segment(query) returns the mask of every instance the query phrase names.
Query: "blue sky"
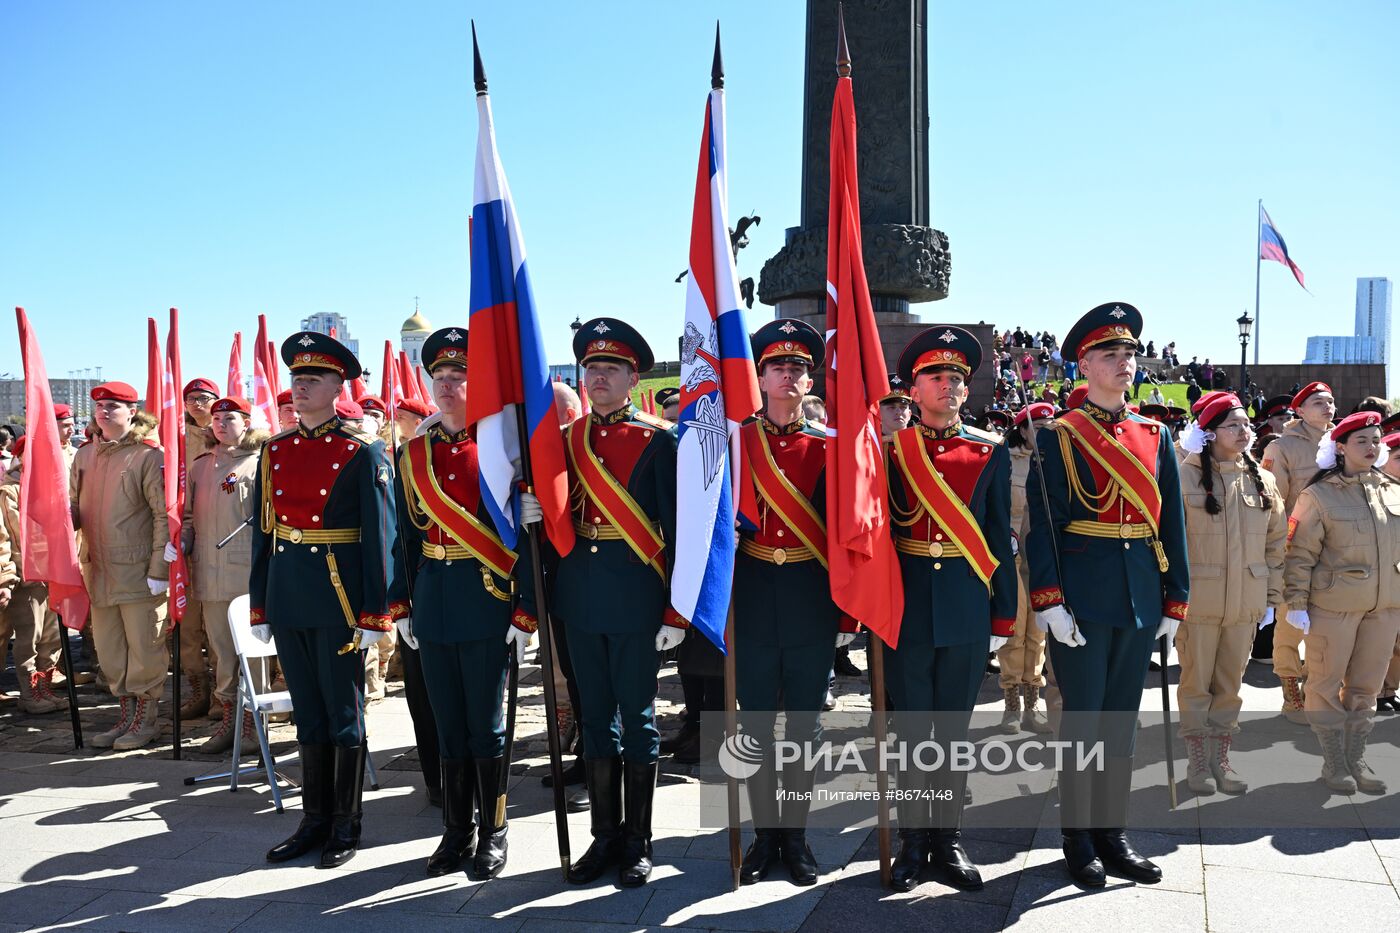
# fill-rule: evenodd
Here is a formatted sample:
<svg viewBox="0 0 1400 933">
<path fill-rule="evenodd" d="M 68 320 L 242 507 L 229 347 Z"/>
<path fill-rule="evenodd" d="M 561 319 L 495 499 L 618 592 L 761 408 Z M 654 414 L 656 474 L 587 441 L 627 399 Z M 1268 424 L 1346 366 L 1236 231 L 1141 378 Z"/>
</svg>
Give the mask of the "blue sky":
<svg viewBox="0 0 1400 933">
<path fill-rule="evenodd" d="M 102 364 L 104 375 L 143 384 L 145 317 L 181 307 L 185 373 L 222 377 L 234 329 L 250 340 L 260 311 L 280 339 L 313 311 L 344 312 L 372 370 L 417 297 L 434 326 L 465 322 L 468 302 L 467 230 L 475 136 L 468 18 L 475 15 L 490 79 L 500 150 L 522 221 L 551 361 L 568 361 L 569 320 L 608 313 L 634 322 L 665 358 L 681 322 L 691 193 L 716 18 L 722 20 L 728 76 L 731 214 L 761 213 L 739 271 L 754 277 L 798 218 L 804 4 L 796 0 L 673 3 L 159 3 L 105 4 L 15 0 L 0 5 L 0 304 L 26 306 L 41 335 L 51 375 Z M 1235 316 L 1253 306 L 1255 201 L 1261 196 L 1308 278 L 1311 296 L 1279 265 L 1263 266 L 1263 359 L 1298 361 L 1309 333 L 1350 333 L 1357 276 L 1400 276 L 1399 82 L 1393 70 L 1400 9 L 1394 2 L 1005 3 L 933 2 L 929 19 L 932 223 L 952 238 L 951 297 L 915 308 L 928 323 L 984 320 L 1064 332 L 1079 313 L 1104 300 L 1129 300 L 1145 311 L 1148 336 L 1203 356 L 1237 360 Z M 18 347 L 1 341 L 0 371 L 19 372 Z"/>
</svg>

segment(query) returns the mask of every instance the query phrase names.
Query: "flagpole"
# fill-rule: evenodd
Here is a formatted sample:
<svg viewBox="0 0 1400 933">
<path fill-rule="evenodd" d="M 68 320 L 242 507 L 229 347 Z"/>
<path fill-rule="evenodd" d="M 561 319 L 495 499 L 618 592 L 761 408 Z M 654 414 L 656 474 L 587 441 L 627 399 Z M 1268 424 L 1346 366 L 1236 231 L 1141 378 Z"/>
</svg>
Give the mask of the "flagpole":
<svg viewBox="0 0 1400 933">
<path fill-rule="evenodd" d="M 1265 334 L 1259 325 L 1259 267 L 1261 262 L 1259 245 L 1264 234 L 1264 199 L 1260 198 L 1257 208 L 1254 212 L 1254 368 L 1259 368 L 1259 343 Z"/>
<path fill-rule="evenodd" d="M 877 814 L 877 835 L 879 859 L 879 871 L 882 886 L 888 888 L 892 882 L 892 846 L 888 804 L 889 792 L 888 774 L 884 765 L 884 753 L 887 741 L 887 715 L 884 670 L 883 641 L 872 630 L 869 634 L 869 662 L 873 724 L 876 744 Z"/>
<path fill-rule="evenodd" d="M 561 869 L 567 884 L 571 860 L 560 735 L 558 729 L 556 688 L 553 675 L 554 655 L 550 623 L 549 600 L 543 574 L 542 555 L 537 526 L 523 526 L 531 557 L 531 565 L 541 649 L 541 664 L 546 710 L 546 728 L 557 838 Z M 514 404 L 523 481 L 526 491 L 534 494 L 533 470 L 530 447 L 530 438 L 523 401 Z M 473 21 L 472 28 L 475 91 L 478 97 L 487 96 L 487 81 L 478 46 Z"/>
</svg>

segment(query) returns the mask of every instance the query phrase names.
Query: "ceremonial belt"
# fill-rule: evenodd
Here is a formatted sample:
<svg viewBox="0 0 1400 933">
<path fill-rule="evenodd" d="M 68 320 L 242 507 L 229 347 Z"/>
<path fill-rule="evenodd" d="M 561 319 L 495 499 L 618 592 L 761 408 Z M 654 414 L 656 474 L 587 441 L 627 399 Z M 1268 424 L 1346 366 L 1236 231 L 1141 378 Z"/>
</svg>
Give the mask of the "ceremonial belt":
<svg viewBox="0 0 1400 933">
<path fill-rule="evenodd" d="M 666 576 L 664 563 L 660 558 L 666 545 L 659 532 L 637 502 L 601 463 L 600 459 L 593 454 L 589 437 L 589 419 L 585 418 L 571 423 L 567 430 L 567 446 L 570 460 L 587 497 L 637 556 L 656 571 L 664 583 Z M 603 537 L 600 527 L 597 537 Z"/>
<path fill-rule="evenodd" d="M 421 435 L 407 441 L 403 458 L 405 483 L 420 504 L 425 514 L 473 557 L 503 578 L 510 578 L 518 555 L 508 548 L 494 532 L 442 490 L 432 469 L 432 442 L 429 436 Z"/>
<path fill-rule="evenodd" d="M 1127 500 L 1142 513 L 1150 531 L 1149 535 L 1161 572 L 1165 573 L 1169 568 L 1167 557 L 1158 537 L 1162 502 L 1155 475 L 1110 432 L 1089 415 L 1077 409 L 1066 413 L 1059 420 L 1076 446 L 1085 456 L 1105 470 Z M 1076 469 L 1072 461 L 1065 464 L 1067 471 Z"/>
<path fill-rule="evenodd" d="M 962 556 L 966 557 L 974 571 L 990 591 L 992 575 L 1000 563 L 992 554 L 980 527 L 967 507 L 935 469 L 916 426 L 897 432 L 894 436 L 894 445 L 898 460 L 911 488 L 934 522 L 945 532 Z M 911 439 L 915 450 L 909 451 Z"/>
<path fill-rule="evenodd" d="M 361 533 L 359 528 L 345 529 L 300 529 L 277 522 L 274 526 L 275 538 L 297 544 L 324 544 L 357 543 L 361 540 Z"/>
<path fill-rule="evenodd" d="M 896 535 L 894 539 L 896 551 L 915 556 L 940 559 L 966 556 L 958 546 L 950 542 L 918 540 L 904 536 Z"/>
<path fill-rule="evenodd" d="M 781 547 L 768 547 L 760 544 L 748 538 L 741 538 L 739 548 L 742 553 L 760 560 L 780 566 L 790 562 L 803 562 L 815 559 L 821 560 L 821 557 L 805 546 Z"/>
<path fill-rule="evenodd" d="M 1115 539 L 1142 539 L 1154 537 L 1155 532 L 1150 525 L 1143 523 L 1133 523 L 1113 524 L 1088 520 L 1072 520 L 1064 527 L 1067 532 L 1091 537 Z"/>
<path fill-rule="evenodd" d="M 575 521 L 574 526 L 577 535 L 592 540 L 623 540 L 624 536 L 620 530 L 614 526 L 600 523 L 589 524 Z"/>
<path fill-rule="evenodd" d="M 801 540 L 804 546 L 823 567 L 827 567 L 827 532 L 825 524 L 807 497 L 792 484 L 776 465 L 766 433 L 761 423 L 755 421 L 741 427 L 745 454 L 758 492 L 779 517 Z M 794 559 L 790 553 L 795 549 L 786 549 L 789 553 L 788 560 Z"/>
<path fill-rule="evenodd" d="M 465 560 L 478 557 L 466 548 L 456 544 L 436 545 L 423 542 L 421 546 L 421 553 L 426 559 L 446 561 Z M 515 582 L 512 578 L 510 591 L 503 590 L 496 586 L 491 569 L 482 564 L 480 568 L 484 588 L 492 596 L 503 601 L 509 601 Z"/>
</svg>

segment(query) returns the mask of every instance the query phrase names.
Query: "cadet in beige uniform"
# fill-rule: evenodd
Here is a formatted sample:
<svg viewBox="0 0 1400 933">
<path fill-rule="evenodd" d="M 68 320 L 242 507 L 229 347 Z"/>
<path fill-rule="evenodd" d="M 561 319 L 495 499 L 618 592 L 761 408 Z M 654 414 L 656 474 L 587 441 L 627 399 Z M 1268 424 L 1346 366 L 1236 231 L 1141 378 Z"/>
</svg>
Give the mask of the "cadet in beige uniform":
<svg viewBox="0 0 1400 933">
<path fill-rule="evenodd" d="M 1029 570 L 1019 555 L 1019 544 L 1027 529 L 1026 504 L 1026 482 L 1032 463 L 1030 441 L 1031 433 L 1047 425 L 1054 416 L 1054 405 L 1038 401 L 1016 413 L 1015 427 L 1005 436 L 1011 458 L 1011 520 L 1014 546 L 1017 550 L 1018 612 L 1012 636 L 997 652 L 1005 706 L 1000 731 L 1012 735 L 1022 730 L 1043 734 L 1054 731 L 1037 708 L 1039 693 L 1046 682 L 1041 672 L 1046 660 L 1045 633 L 1033 624 L 1033 610 L 1028 591 Z"/>
<path fill-rule="evenodd" d="M 128 384 L 110 381 L 92 389 L 99 436 L 76 453 L 70 476 L 70 496 L 82 534 L 79 558 L 91 603 L 93 633 L 109 688 L 119 701 L 122 714 L 114 728 L 93 737 L 92 745 L 123 750 L 147 745 L 157 735 L 157 709 L 170 656 L 166 647 L 168 570 L 163 551 L 170 535 L 164 499 L 163 455 L 148 439 L 155 427 L 155 419 L 137 409 L 138 392 Z"/>
<path fill-rule="evenodd" d="M 1282 602 L 1283 562 L 1288 524 L 1273 476 L 1261 470 L 1249 453 L 1253 438 L 1249 417 L 1234 394 L 1217 393 L 1181 439 L 1188 453 L 1180 472 L 1185 510 L 1192 599 L 1175 641 L 1181 670 L 1178 692 L 1182 735 L 1188 748 L 1188 784 L 1197 795 L 1213 794 L 1217 783 L 1225 793 L 1243 793 L 1248 787 L 1229 763 L 1229 752 L 1242 704 L 1240 688 L 1257 629 L 1273 623 L 1276 606 Z"/>
<path fill-rule="evenodd" d="M 223 715 L 218 702 L 211 703 L 210 664 L 206 662 L 204 651 L 206 643 L 206 614 L 197 590 L 187 594 L 185 613 L 176 631 L 179 642 L 181 668 L 191 687 L 181 706 L 181 719 L 201 718 L 208 714 Z M 185 457 L 187 480 L 196 460 L 215 448 L 216 443 L 211 430 L 211 406 L 219 395 L 217 386 L 208 378 L 196 376 L 183 387 Z M 225 620 L 215 618 L 215 626 L 222 625 Z"/>
<path fill-rule="evenodd" d="M 1299 417 L 1286 425 L 1278 438 L 1265 449 L 1262 466 L 1273 474 L 1287 514 L 1291 515 L 1299 494 L 1317 472 L 1316 459 L 1319 441 L 1333 426 L 1335 403 L 1330 387 L 1323 382 L 1312 382 L 1294 396 L 1292 406 Z M 1290 721 L 1300 724 L 1308 723 L 1303 711 L 1305 670 L 1299 653 L 1301 633 L 1290 626 L 1279 626 L 1274 633 L 1273 656 L 1275 672 L 1281 681 L 1283 693 L 1282 711 Z"/>
<path fill-rule="evenodd" d="M 20 709 L 26 713 L 37 714 L 68 710 L 67 694 L 54 692 L 52 684 L 60 649 L 58 616 L 48 611 L 48 592 L 46 583 L 23 582 L 19 504 L 21 473 L 26 437 L 20 437 L 15 443 L 11 452 L 14 458 L 0 485 L 0 507 L 3 511 L 3 521 L 0 525 L 0 588 L 0 656 L 12 632 L 15 670 L 20 692 Z M 10 594 L 7 601 L 3 598 L 8 590 Z"/>
<path fill-rule="evenodd" d="M 1322 469 L 1300 495 L 1291 517 L 1284 590 L 1288 624 L 1303 632 L 1310 669 L 1306 716 L 1323 749 L 1322 780 L 1335 792 L 1385 793 L 1386 785 L 1363 760 L 1367 739 L 1373 724 L 1375 702 L 1400 629 L 1400 483 L 1374 467 L 1388 459 L 1380 438 L 1380 414 L 1362 411 L 1344 418 L 1319 448 L 1317 463 Z"/>
<path fill-rule="evenodd" d="M 238 661 L 227 619 L 230 602 L 249 591 L 252 535 L 241 528 L 252 514 L 252 498 L 257 476 L 258 454 L 269 432 L 249 429 L 252 407 L 246 399 L 231 397 L 220 399 L 211 406 L 213 434 L 217 447 L 197 459 L 189 473 L 184 530 L 184 546 L 189 555 L 194 598 L 204 607 L 208 643 L 214 670 L 213 695 L 222 715 L 219 725 L 200 751 L 218 754 L 232 747 L 237 709 Z M 242 733 L 245 753 L 256 748 L 251 713 L 245 711 Z M 232 537 L 221 550 L 216 546 L 232 533 Z"/>
</svg>

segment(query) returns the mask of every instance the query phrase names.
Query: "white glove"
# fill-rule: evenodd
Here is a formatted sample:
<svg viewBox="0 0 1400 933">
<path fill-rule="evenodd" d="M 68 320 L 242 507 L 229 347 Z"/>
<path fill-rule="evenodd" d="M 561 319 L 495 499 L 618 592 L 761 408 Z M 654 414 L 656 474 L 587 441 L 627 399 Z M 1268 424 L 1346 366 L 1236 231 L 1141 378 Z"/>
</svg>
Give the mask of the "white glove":
<svg viewBox="0 0 1400 933">
<path fill-rule="evenodd" d="M 996 652 L 1002 648 L 1008 641 L 1008 637 L 1004 636 L 992 635 L 990 638 L 989 648 L 992 653 Z"/>
<path fill-rule="evenodd" d="M 166 580 L 159 580 L 152 578 L 147 578 L 146 582 L 149 590 L 153 597 L 157 597 L 165 594 L 169 588 L 169 582 Z"/>
<path fill-rule="evenodd" d="M 506 644 L 513 648 L 517 664 L 523 664 L 525 660 L 525 653 L 532 634 L 512 624 L 507 627 Z"/>
<path fill-rule="evenodd" d="M 835 644 L 838 649 L 849 646 L 856 639 L 856 633 L 838 632 Z"/>
<path fill-rule="evenodd" d="M 179 558 L 179 552 L 171 542 L 166 542 L 163 553 L 163 560 L 167 563 L 173 563 Z"/>
<path fill-rule="evenodd" d="M 396 621 L 396 628 L 400 639 L 410 648 L 418 651 L 419 645 L 413 631 L 412 620 L 411 616 L 404 616 Z"/>
<path fill-rule="evenodd" d="M 538 499 L 535 495 L 529 492 L 522 492 L 520 500 L 520 521 L 522 525 L 533 525 L 542 522 L 542 508 Z"/>
<path fill-rule="evenodd" d="M 1272 607 L 1268 607 L 1262 619 L 1258 624 L 1258 629 L 1262 631 L 1265 628 L 1275 623 L 1275 609 Z"/>
<path fill-rule="evenodd" d="M 1037 627 L 1043 632 L 1048 632 L 1059 642 L 1069 647 L 1076 647 L 1086 644 L 1086 639 L 1075 625 L 1073 619 L 1063 605 L 1035 613 Z"/>
<path fill-rule="evenodd" d="M 270 644 L 272 637 L 272 633 L 270 624 L 266 623 L 251 624 L 251 631 L 253 636 L 259 641 L 264 644 Z"/>
<path fill-rule="evenodd" d="M 1299 630 L 1305 635 L 1309 634 L 1310 628 L 1310 619 L 1307 610 L 1290 610 L 1286 613 L 1285 620 L 1286 622 Z"/>
<path fill-rule="evenodd" d="M 369 648 L 387 636 L 387 632 L 377 630 L 365 629 L 359 629 L 360 640 L 359 645 L 360 649 L 364 650 Z"/>
<path fill-rule="evenodd" d="M 1019 542 L 1016 535 L 1011 535 L 1011 548 L 1013 556 L 1019 556 Z"/>
<path fill-rule="evenodd" d="M 657 652 L 663 652 L 675 648 L 684 640 L 686 633 L 685 629 L 673 626 L 663 625 L 656 636 L 655 645 Z"/>
<path fill-rule="evenodd" d="M 1174 643 L 1175 635 L 1180 623 L 1180 620 L 1167 616 L 1163 616 L 1156 631 L 1155 638 L 1167 637 L 1169 646 Z"/>
</svg>

